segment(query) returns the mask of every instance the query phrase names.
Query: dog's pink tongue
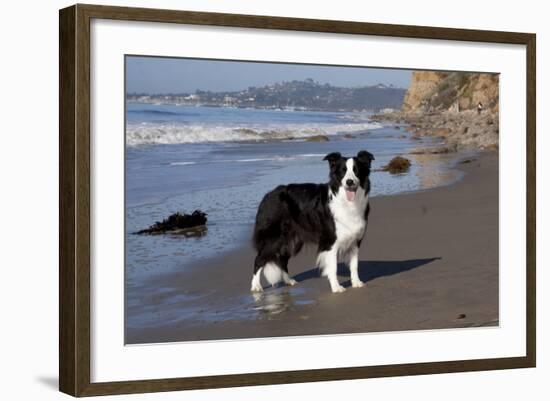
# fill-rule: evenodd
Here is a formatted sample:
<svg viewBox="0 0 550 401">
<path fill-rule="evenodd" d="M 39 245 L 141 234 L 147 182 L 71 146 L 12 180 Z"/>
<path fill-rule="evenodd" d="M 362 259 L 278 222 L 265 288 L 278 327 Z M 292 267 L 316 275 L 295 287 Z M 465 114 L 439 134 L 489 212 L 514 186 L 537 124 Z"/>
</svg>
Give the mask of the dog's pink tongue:
<svg viewBox="0 0 550 401">
<path fill-rule="evenodd" d="M 353 191 L 346 190 L 346 196 L 348 201 L 354 201 L 356 193 L 357 192 Z"/>
</svg>

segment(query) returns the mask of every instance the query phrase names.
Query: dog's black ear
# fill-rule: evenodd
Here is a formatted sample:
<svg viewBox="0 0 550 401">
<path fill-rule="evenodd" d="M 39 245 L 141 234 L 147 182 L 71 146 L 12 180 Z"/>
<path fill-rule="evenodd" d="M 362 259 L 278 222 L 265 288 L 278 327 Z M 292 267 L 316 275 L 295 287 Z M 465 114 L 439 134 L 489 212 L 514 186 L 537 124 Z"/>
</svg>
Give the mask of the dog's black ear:
<svg viewBox="0 0 550 401">
<path fill-rule="evenodd" d="M 357 156 L 357 160 L 362 163 L 366 164 L 370 166 L 371 162 L 376 159 L 375 158 L 374 155 L 373 155 L 369 152 L 365 150 L 362 150 L 358 152 Z"/>
<path fill-rule="evenodd" d="M 327 154 L 324 158 L 323 160 L 325 160 L 329 161 L 330 166 L 334 165 L 335 162 L 341 159 L 342 155 L 338 152 L 332 152 L 334 153 Z"/>
</svg>

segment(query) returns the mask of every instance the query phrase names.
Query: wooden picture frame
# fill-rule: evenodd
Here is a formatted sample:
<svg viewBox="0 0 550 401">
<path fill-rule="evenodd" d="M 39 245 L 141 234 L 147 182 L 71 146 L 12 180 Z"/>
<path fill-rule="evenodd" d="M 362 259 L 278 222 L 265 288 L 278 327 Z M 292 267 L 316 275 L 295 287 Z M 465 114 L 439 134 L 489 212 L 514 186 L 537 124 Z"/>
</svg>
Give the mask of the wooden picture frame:
<svg viewBox="0 0 550 401">
<path fill-rule="evenodd" d="M 87 396 L 272 384 L 307 382 L 502 369 L 534 367 L 536 359 L 536 344 L 535 201 L 535 147 L 536 95 L 535 91 L 536 57 L 536 38 L 534 34 L 354 22 L 165 10 L 86 5 L 79 4 L 60 10 L 59 20 L 60 34 L 59 104 L 60 144 L 60 189 L 59 214 L 60 218 L 59 313 L 59 391 L 75 396 Z M 485 42 L 522 45 L 526 47 L 527 150 L 526 283 L 526 356 L 514 357 L 359 367 L 337 368 L 226 375 L 92 383 L 90 377 L 91 350 L 90 317 L 90 173 L 90 20 L 102 19 L 198 25 L 382 36 L 409 38 Z"/>
</svg>

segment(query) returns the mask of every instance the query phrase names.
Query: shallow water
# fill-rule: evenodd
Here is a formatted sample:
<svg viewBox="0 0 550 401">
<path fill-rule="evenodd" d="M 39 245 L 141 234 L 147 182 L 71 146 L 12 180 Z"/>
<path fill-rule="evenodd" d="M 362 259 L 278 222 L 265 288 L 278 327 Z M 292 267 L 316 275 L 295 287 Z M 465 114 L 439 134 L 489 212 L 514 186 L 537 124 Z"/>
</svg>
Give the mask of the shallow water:
<svg viewBox="0 0 550 401">
<path fill-rule="evenodd" d="M 312 117 L 317 127 L 323 124 L 335 126 L 334 120 L 357 121 L 356 131 L 348 127 L 344 134 L 333 133 L 328 142 L 310 142 L 302 140 L 270 140 L 239 142 L 162 143 L 136 146 L 126 145 L 126 195 L 125 288 L 127 325 L 136 328 L 172 322 L 267 318 L 275 315 L 298 303 L 314 302 L 309 294 L 299 294 L 300 289 L 279 289 L 253 300 L 248 292 L 232 300 L 214 301 L 204 304 L 203 299 L 209 298 L 208 294 L 182 293 L 173 289 L 152 288 L 143 295 L 143 286 L 150 279 L 161 274 L 172 272 L 184 273 L 199 262 L 237 248 L 250 241 L 257 206 L 266 192 L 281 184 L 296 182 L 326 182 L 328 178 L 328 165 L 322 159 L 328 153 L 338 151 L 347 156 L 355 155 L 359 150 L 366 149 L 375 155 L 374 171 L 387 163 L 397 154 L 408 154 L 412 148 L 436 146 L 437 142 L 431 139 L 413 140 L 403 127 L 385 126 L 365 131 L 362 127 L 369 123 L 367 117 L 334 113 L 316 113 Z M 391 175 L 386 172 L 373 172 L 371 176 L 372 196 L 389 195 L 432 188 L 450 183 L 460 178 L 460 173 L 452 168 L 447 157 L 411 155 L 412 166 L 407 174 Z M 191 213 L 196 208 L 208 213 L 207 234 L 197 238 L 165 235 L 150 236 L 132 234 L 176 212 Z M 296 116 L 284 116 L 293 112 L 270 112 L 278 116 L 275 121 L 262 121 L 272 128 L 282 123 L 286 130 L 291 119 L 293 125 L 307 125 L 307 112 Z M 216 124 L 222 124 L 221 117 L 217 116 Z M 253 124 L 260 125 L 255 114 Z M 211 135 L 210 126 L 207 138 Z"/>
<path fill-rule="evenodd" d="M 199 260 L 239 246 L 250 237 L 257 207 L 264 194 L 278 185 L 294 182 L 326 182 L 328 177 L 328 167 L 322 159 L 328 152 L 339 151 L 346 155 L 356 154 L 358 149 L 367 149 L 375 154 L 374 170 L 384 165 L 396 154 L 407 153 L 409 147 L 418 146 L 417 141 L 398 139 L 402 132 L 383 128 L 369 135 L 361 135 L 354 139 L 318 143 L 302 142 L 279 142 L 244 144 L 172 145 L 158 145 L 144 149 L 127 149 L 126 195 L 126 270 L 130 276 L 149 271 L 179 269 L 192 264 Z M 385 172 L 374 172 L 371 177 L 372 187 L 371 196 L 387 195 L 430 188 L 447 183 L 457 178 L 457 173 L 447 168 L 444 163 L 425 156 L 412 156 L 413 164 L 409 173 L 398 175 L 391 175 Z M 208 214 L 207 234 L 199 238 L 184 238 L 173 236 L 139 236 L 132 234 L 178 211 L 189 213 L 199 208 Z"/>
</svg>

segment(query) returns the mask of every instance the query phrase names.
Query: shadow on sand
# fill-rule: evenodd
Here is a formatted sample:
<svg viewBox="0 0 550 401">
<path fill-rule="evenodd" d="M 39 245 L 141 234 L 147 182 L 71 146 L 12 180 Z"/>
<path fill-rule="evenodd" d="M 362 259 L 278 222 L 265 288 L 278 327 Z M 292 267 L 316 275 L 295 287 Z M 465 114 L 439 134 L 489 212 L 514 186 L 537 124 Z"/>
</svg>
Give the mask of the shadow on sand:
<svg viewBox="0 0 550 401">
<path fill-rule="evenodd" d="M 380 277 L 394 275 L 414 269 L 430 263 L 441 258 L 439 257 L 432 257 L 434 258 L 418 259 L 414 259 L 399 261 L 359 261 L 358 271 L 361 281 L 367 282 Z M 320 275 L 320 271 L 317 267 L 298 274 L 293 277 L 298 282 L 314 278 L 318 278 Z M 337 274 L 342 277 L 350 277 L 349 268 L 344 264 L 339 264 Z M 350 280 L 340 283 L 345 287 L 349 287 L 351 284 Z"/>
</svg>

